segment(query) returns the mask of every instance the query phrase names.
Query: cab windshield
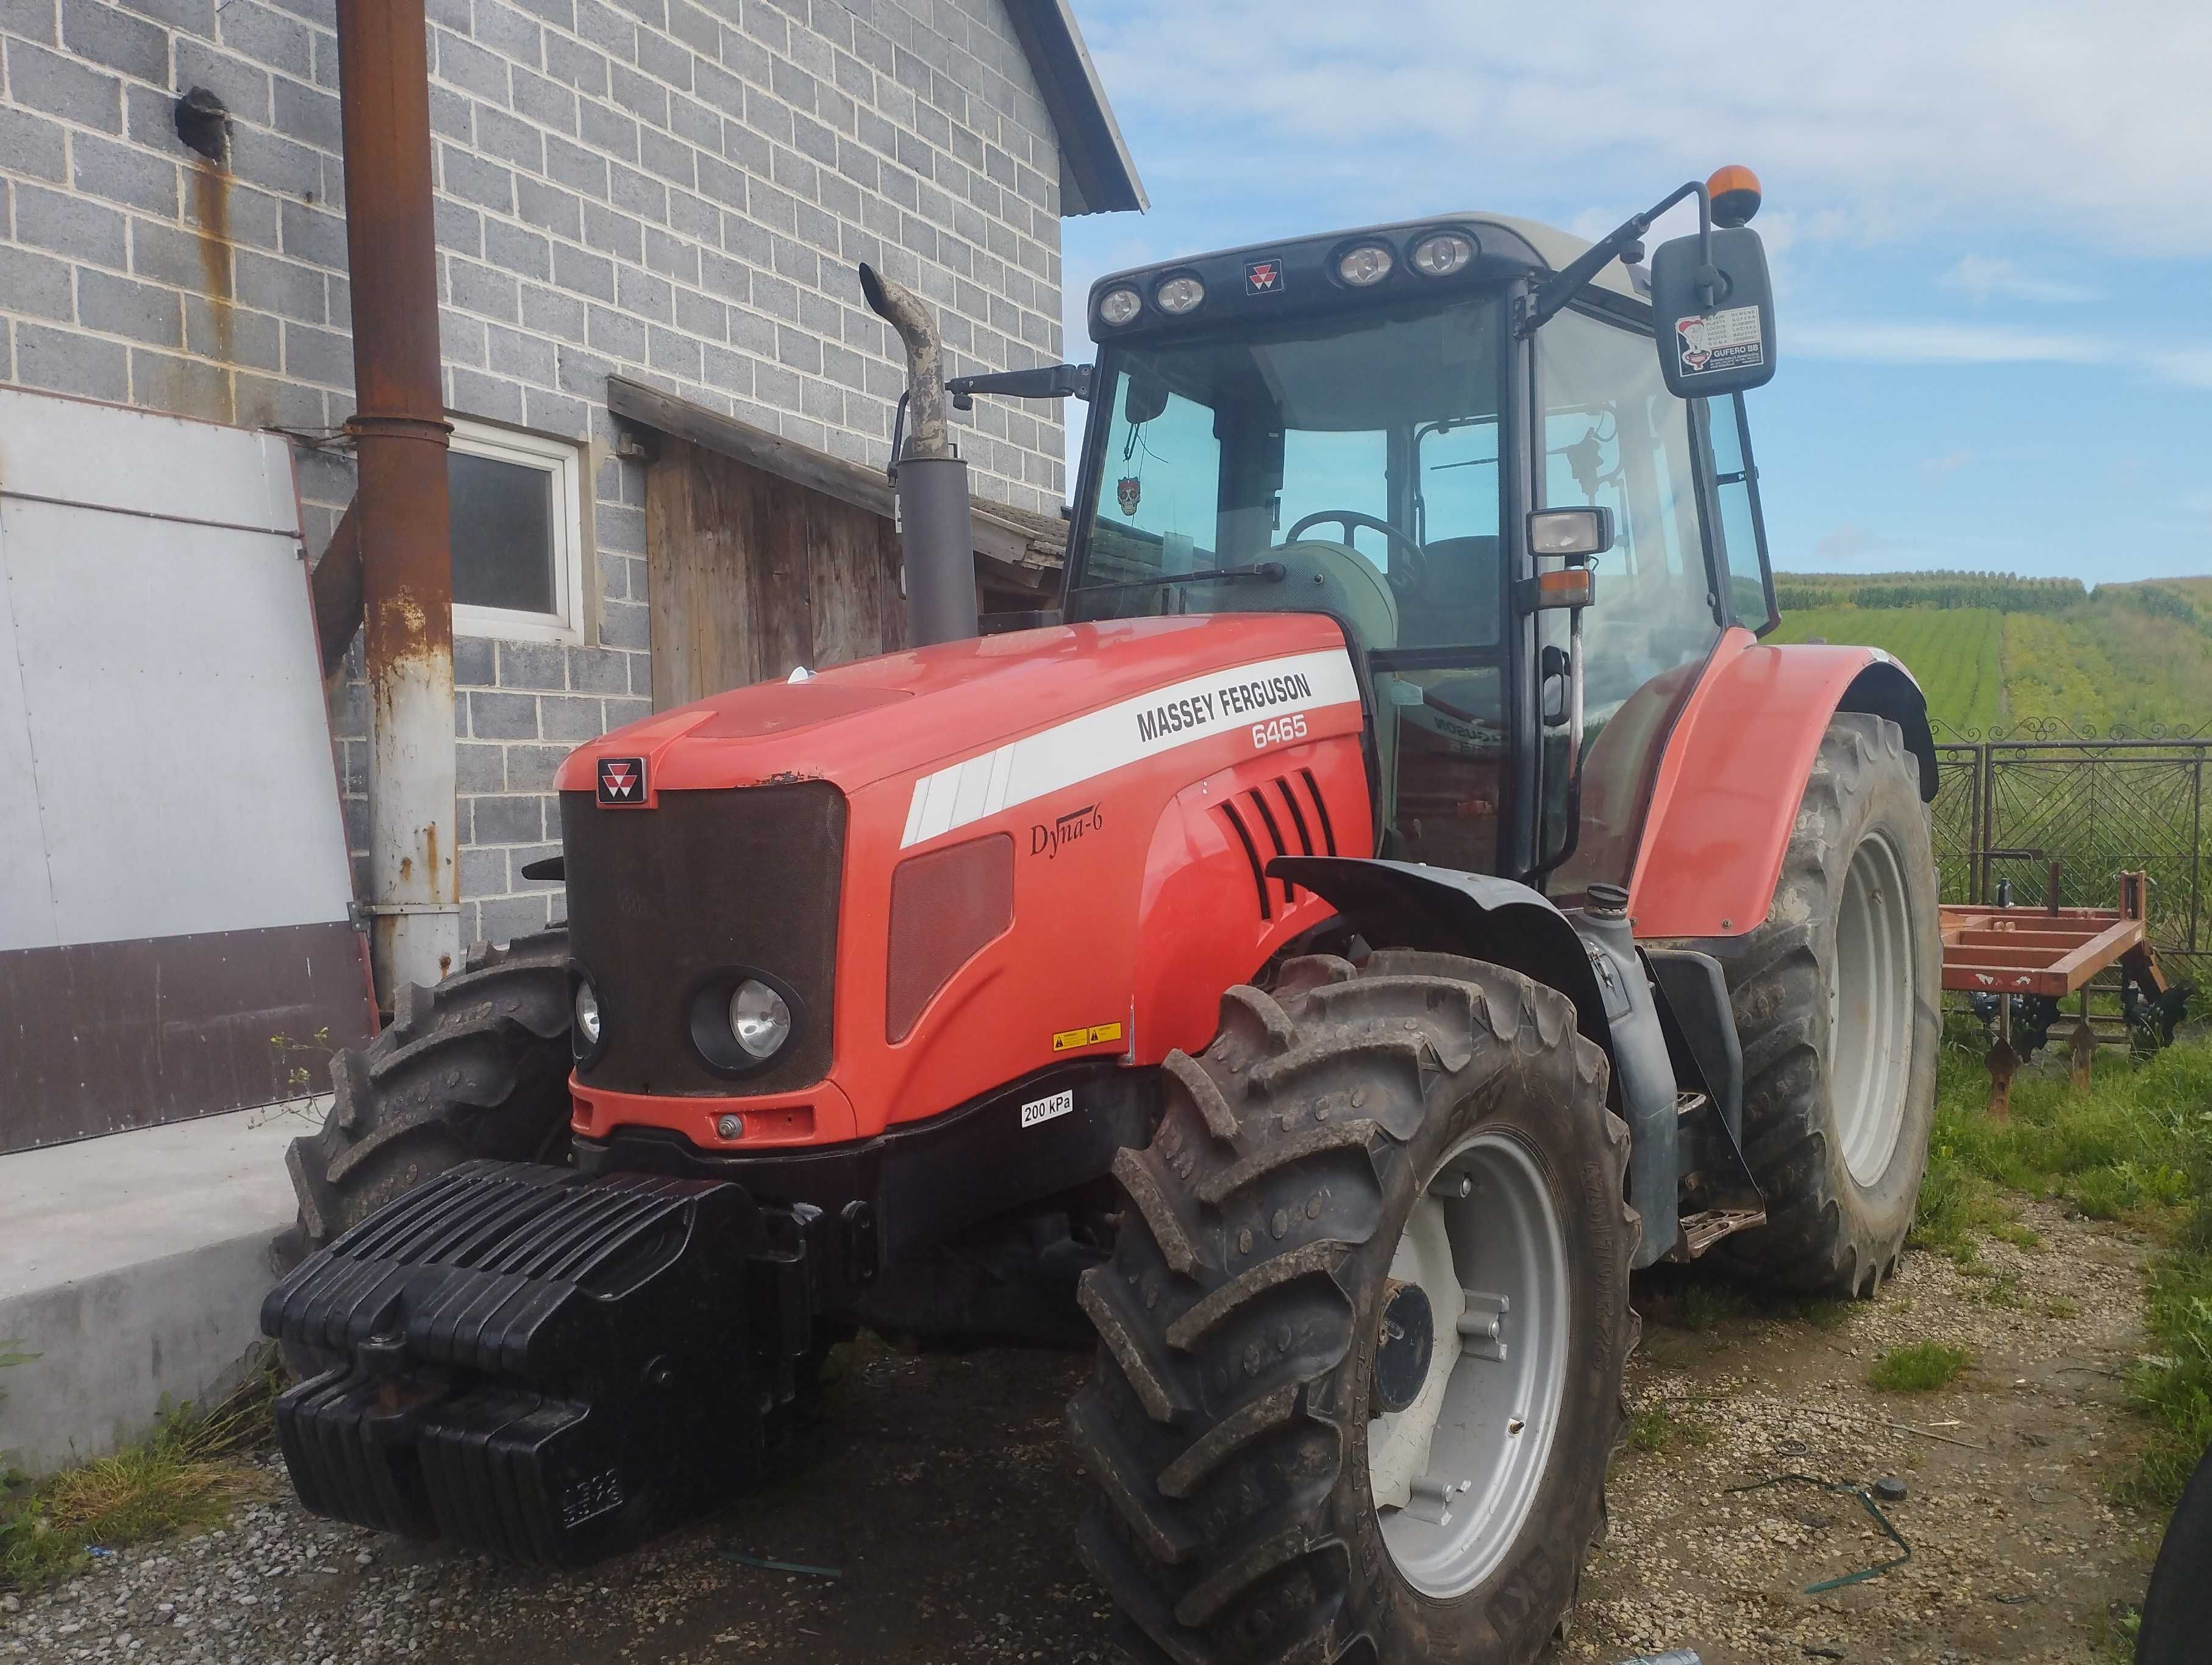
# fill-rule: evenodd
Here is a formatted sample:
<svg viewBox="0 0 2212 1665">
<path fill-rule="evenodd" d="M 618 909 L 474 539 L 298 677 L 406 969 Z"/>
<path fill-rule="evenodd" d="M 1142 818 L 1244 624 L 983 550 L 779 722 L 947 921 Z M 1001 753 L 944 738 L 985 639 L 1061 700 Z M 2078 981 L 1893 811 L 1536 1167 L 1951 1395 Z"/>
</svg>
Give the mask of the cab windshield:
<svg viewBox="0 0 2212 1665">
<path fill-rule="evenodd" d="M 1507 355 L 1502 303 L 1494 295 L 1401 305 L 1126 349 L 1116 355 L 1091 462 L 1095 489 L 1066 612 L 1071 622 L 1181 613 L 1295 610 L 1330 612 L 1363 650 L 1376 726 L 1386 848 L 1413 858 L 1474 871 L 1496 872 L 1508 778 L 1506 580 L 1501 552 L 1500 415 Z"/>
<path fill-rule="evenodd" d="M 1072 622 L 1182 611 L 1277 609 L 1287 605 L 1265 580 L 1204 575 L 1253 566 L 1290 543 L 1326 543 L 1352 553 L 1382 581 L 1383 602 L 1358 617 L 1368 648 L 1498 642 L 1500 625 L 1498 416 L 1504 357 L 1499 302 L 1460 299 L 1449 307 L 1413 306 L 1293 320 L 1268 329 L 1134 347 L 1118 355 L 1095 477 L 1085 561 L 1067 598 Z"/>
</svg>

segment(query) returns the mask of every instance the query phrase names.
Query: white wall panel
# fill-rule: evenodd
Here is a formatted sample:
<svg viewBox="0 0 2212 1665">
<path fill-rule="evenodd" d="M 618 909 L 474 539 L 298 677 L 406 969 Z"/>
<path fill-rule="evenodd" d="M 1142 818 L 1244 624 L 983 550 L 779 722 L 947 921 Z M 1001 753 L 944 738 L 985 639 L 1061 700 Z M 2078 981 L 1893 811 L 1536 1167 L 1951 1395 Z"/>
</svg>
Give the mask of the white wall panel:
<svg viewBox="0 0 2212 1665">
<path fill-rule="evenodd" d="M 343 921 L 352 895 L 305 575 L 294 519 L 288 456 L 258 434 L 61 399 L 0 392 L 0 571 L 8 665 L 0 667 L 0 951 Z M 217 526 L 75 505 L 94 500 L 152 505 L 163 518 L 188 511 L 229 522 Z M 271 487 L 271 459 L 284 470 L 282 501 Z"/>
</svg>

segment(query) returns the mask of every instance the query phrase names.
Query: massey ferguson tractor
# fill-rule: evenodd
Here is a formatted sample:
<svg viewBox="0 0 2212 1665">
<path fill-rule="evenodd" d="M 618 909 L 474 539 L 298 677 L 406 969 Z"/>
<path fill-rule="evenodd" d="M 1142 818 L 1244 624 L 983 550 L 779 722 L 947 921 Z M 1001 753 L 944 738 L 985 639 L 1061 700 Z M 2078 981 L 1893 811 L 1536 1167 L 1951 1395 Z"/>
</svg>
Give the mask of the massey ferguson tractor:
<svg viewBox="0 0 2212 1665">
<path fill-rule="evenodd" d="M 1682 187 L 1598 243 L 1480 213 L 1280 240 L 1107 276 L 1088 299 L 1096 362 L 945 380 L 927 310 L 863 270 L 913 362 L 897 477 L 913 648 L 667 709 L 576 750 L 559 775 L 568 923 L 403 994 L 374 1044 L 337 1059 L 328 1124 L 290 1152 L 301 1208 L 262 1320 L 303 1374 L 276 1412 L 297 1492 L 321 1514 L 533 1563 L 573 1567 L 637 1543 L 743 1486 L 830 1346 L 863 1326 L 912 1345 L 1095 1340 L 1097 1369 L 1067 1410 L 1068 1436 L 1097 1486 L 1078 1539 L 1139 1662 L 1528 1662 L 1571 1607 L 1620 1433 L 1632 1270 L 1706 1255 L 1759 1284 L 1868 1297 L 1895 1267 L 1915 1208 L 1932 1115 L 1941 951 L 1928 813 L 1936 768 L 1921 694 L 1900 665 L 1867 647 L 1762 645 L 1776 615 L 1742 393 L 1773 374 L 1775 319 L 1747 169 Z M 947 397 L 1083 398 L 1090 405 L 1058 611 L 979 623 Z M 1651 220 L 1690 197 L 1700 227 L 1643 258 Z"/>
</svg>

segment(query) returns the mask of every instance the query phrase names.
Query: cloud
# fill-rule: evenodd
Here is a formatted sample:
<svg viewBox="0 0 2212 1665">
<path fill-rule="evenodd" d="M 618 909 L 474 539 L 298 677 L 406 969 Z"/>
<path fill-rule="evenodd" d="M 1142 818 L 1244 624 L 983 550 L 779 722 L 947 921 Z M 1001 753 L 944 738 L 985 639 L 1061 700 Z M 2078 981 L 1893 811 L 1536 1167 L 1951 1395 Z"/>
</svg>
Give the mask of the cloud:
<svg viewBox="0 0 2212 1665">
<path fill-rule="evenodd" d="M 2148 355 L 2147 364 L 2165 380 L 2195 388 L 2212 389 L 2212 347 L 2160 351 Z"/>
<path fill-rule="evenodd" d="M 1937 280 L 1945 286 L 1963 291 L 1978 304 L 1997 297 L 2051 304 L 2084 303 L 2099 299 L 2098 293 L 2087 288 L 2023 272 L 2011 259 L 1967 254 Z"/>
<path fill-rule="evenodd" d="M 1970 449 L 1962 449 L 1941 456 L 1925 459 L 1919 465 L 1923 476 L 1930 482 L 1940 482 L 1971 465 L 1975 459 L 1975 453 Z"/>
<path fill-rule="evenodd" d="M 1939 321 L 1893 321 L 1808 322 L 1790 325 L 1780 344 L 1784 354 L 1795 351 L 1814 358 L 1905 365 L 2033 363 L 2104 364 L 2122 355 L 2112 343 L 2083 334 L 2040 332 L 2004 325 Z"/>
<path fill-rule="evenodd" d="M 1817 560 L 1832 565 L 1846 565 L 1893 547 L 1892 540 L 1857 524 L 1844 524 L 1818 539 L 1814 550 Z"/>
<path fill-rule="evenodd" d="M 1106 84 L 1126 114 L 1144 111 L 1192 137 L 1191 173 L 1219 191 L 1267 190 L 1330 214 L 1382 192 L 1515 207 L 1555 205 L 1563 188 L 1585 202 L 1605 200 L 1632 172 L 1659 189 L 1731 160 L 1759 168 L 1773 204 L 1793 206 L 1871 238 L 1920 228 L 2031 229 L 2112 253 L 2212 253 L 2212 100 L 2203 97 L 2202 66 L 2212 58 L 2212 8 L 2147 0 L 2023 9 L 2011 0 L 1874 0 L 1856 7 L 1767 7 L 1748 26 L 1741 8 L 1655 6 L 1636 0 L 1536 9 L 1504 0 L 1401 0 L 1397 5 L 1345 8 L 1334 0 L 1084 1 L 1085 28 Z M 1283 173 L 1309 152 L 1320 166 Z"/>
</svg>

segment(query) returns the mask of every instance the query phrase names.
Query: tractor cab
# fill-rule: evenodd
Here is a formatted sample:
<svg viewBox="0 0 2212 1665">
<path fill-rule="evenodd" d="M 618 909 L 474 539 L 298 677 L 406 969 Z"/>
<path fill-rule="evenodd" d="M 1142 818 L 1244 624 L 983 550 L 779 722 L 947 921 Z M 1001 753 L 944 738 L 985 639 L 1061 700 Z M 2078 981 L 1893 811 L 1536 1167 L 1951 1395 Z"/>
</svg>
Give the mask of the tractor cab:
<svg viewBox="0 0 2212 1665">
<path fill-rule="evenodd" d="M 1594 880 L 1624 884 L 1659 749 L 1674 712 L 1729 626 L 1765 630 L 1774 616 L 1741 398 L 1670 389 L 1643 267 L 1607 262 L 1564 292 L 1556 286 L 1589 246 L 1540 225 L 1472 214 L 1251 247 L 1103 278 L 1089 300 L 1099 360 L 1090 386 L 1094 406 L 1078 479 L 1063 617 L 1070 623 L 1209 612 L 1321 611 L 1340 621 L 1364 670 L 1382 851 L 1395 857 L 1583 890 Z"/>
</svg>

